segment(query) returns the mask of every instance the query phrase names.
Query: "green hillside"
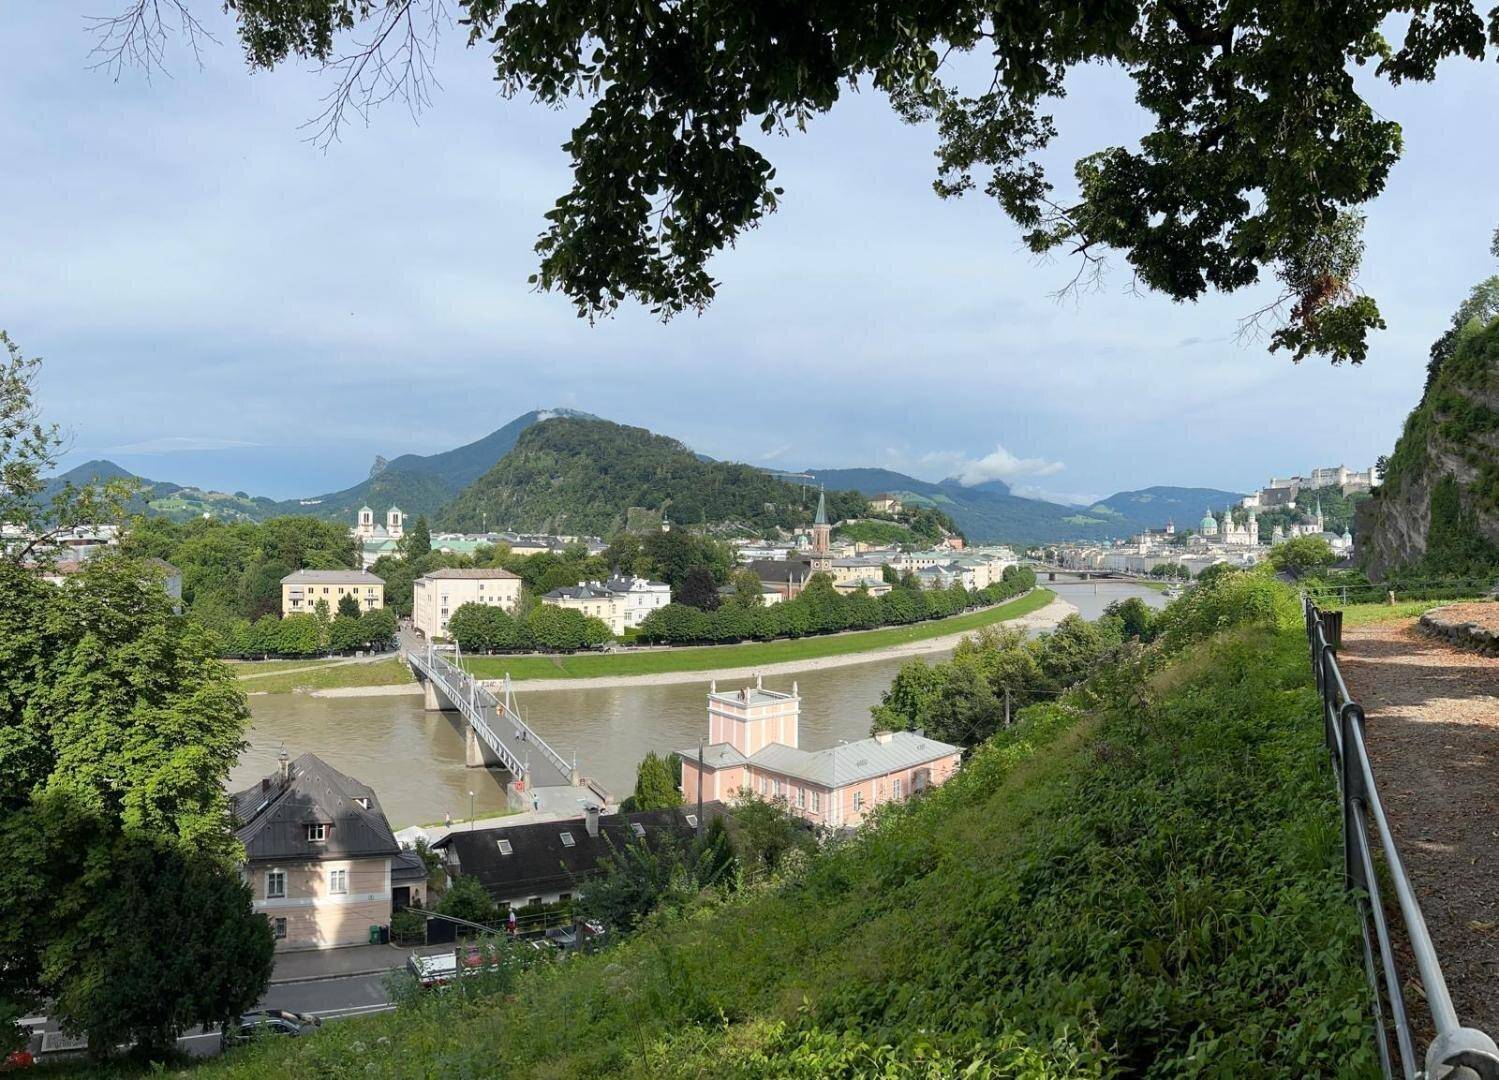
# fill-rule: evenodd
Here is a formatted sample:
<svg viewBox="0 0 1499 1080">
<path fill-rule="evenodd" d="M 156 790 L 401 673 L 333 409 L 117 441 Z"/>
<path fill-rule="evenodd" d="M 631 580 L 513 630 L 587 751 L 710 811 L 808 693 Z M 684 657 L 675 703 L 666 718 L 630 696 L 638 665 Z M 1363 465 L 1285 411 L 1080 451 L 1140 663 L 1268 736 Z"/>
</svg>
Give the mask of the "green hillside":
<svg viewBox="0 0 1499 1080">
<path fill-rule="evenodd" d="M 412 1077 L 832 1077 L 1377 1076 L 1356 909 L 1341 887 L 1338 812 L 1294 597 L 1264 576 L 1241 574 L 1185 598 L 1165 620 L 1170 653 L 1157 647 L 1137 662 L 1127 654 L 1066 700 L 1023 710 L 1019 723 L 979 746 L 955 780 L 758 886 L 724 896 L 711 890 L 607 952 L 529 971 L 504 989 L 427 995 L 390 1016 L 341 1021 L 308 1038 L 271 1041 L 199 1067 L 193 1076 L 235 1078 Z"/>
<path fill-rule="evenodd" d="M 113 462 L 100 459 L 87 462 L 49 480 L 42 496 L 49 498 L 69 482 L 78 487 L 101 484 L 111 480 L 132 480 L 139 490 L 126 507 L 130 513 L 147 513 L 181 522 L 207 517 L 226 522 L 261 521 L 276 514 L 278 504 L 272 499 L 251 496 L 244 492 L 228 493 L 208 490 L 140 477 Z"/>
<path fill-rule="evenodd" d="M 676 440 L 641 429 L 595 419 L 559 418 L 528 428 L 517 440 L 513 449 L 482 477 L 456 497 L 438 517 L 438 528 L 475 531 L 486 518 L 491 527 L 570 534 L 609 535 L 624 526 L 629 508 L 664 509 L 669 520 L 680 525 L 739 524 L 756 528 L 809 524 L 816 504 L 816 494 L 748 465 L 704 459 Z M 866 501 L 855 493 L 828 492 L 829 516 L 834 519 L 862 514 Z"/>
<path fill-rule="evenodd" d="M 352 523 L 361 507 L 367 505 L 375 509 L 377 520 L 383 521 L 384 512 L 393 505 L 402 509 L 408 517 L 437 515 L 453 498 L 489 470 L 512 449 L 521 434 L 534 425 L 557 417 L 586 418 L 588 414 L 566 409 L 530 410 L 480 439 L 454 449 L 430 455 L 405 454 L 387 462 L 378 461 L 366 480 L 339 491 L 281 503 L 277 511 L 282 514 L 305 514 Z"/>
</svg>

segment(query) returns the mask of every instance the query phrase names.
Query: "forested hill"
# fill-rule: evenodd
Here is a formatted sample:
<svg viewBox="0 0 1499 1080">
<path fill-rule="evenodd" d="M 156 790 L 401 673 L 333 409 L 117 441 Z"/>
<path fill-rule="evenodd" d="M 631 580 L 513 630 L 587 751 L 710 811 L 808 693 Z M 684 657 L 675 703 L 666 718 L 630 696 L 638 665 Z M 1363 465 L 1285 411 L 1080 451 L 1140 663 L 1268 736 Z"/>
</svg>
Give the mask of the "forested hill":
<svg viewBox="0 0 1499 1080">
<path fill-rule="evenodd" d="M 340 491 L 281 503 L 277 509 L 282 514 L 309 514 L 326 519 L 353 522 L 360 507 L 367 505 L 375 510 L 377 521 L 383 521 L 386 509 L 399 506 L 409 517 L 437 514 L 452 498 L 479 478 L 509 452 L 523 432 L 536 425 L 555 418 L 590 418 L 588 414 L 566 409 L 531 410 L 480 439 L 448 451 L 430 455 L 404 454 L 386 463 L 378 460 L 367 479 Z"/>
<path fill-rule="evenodd" d="M 1452 329 L 1432 347 L 1428 386 L 1419 405 L 1410 414 L 1373 498 L 1360 505 L 1355 530 L 1360 560 L 1372 578 L 1380 579 L 1393 572 L 1413 571 L 1434 576 L 1492 574 L 1499 565 L 1499 319 L 1464 318 L 1468 312 L 1460 308 Z M 1498 277 L 1490 279 L 1490 288 L 1499 290 Z"/>
<path fill-rule="evenodd" d="M 596 419 L 560 418 L 529 427 L 496 465 L 454 499 L 438 517 L 438 528 L 467 531 L 480 529 L 484 522 L 513 530 L 608 536 L 625 525 L 631 508 L 664 513 L 672 523 L 686 525 L 794 526 L 809 523 L 815 510 L 816 494 L 746 464 L 703 460 L 680 442 L 646 430 Z M 854 492 L 828 492 L 828 516 L 834 520 L 863 514 L 866 500 Z"/>
</svg>

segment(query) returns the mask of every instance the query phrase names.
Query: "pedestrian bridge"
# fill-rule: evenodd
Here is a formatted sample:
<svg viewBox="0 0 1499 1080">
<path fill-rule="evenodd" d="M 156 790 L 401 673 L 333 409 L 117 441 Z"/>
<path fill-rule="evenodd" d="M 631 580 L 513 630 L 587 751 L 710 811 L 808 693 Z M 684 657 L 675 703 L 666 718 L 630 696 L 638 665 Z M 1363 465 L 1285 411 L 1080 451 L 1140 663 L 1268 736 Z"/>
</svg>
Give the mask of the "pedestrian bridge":
<svg viewBox="0 0 1499 1080">
<path fill-rule="evenodd" d="M 471 767 L 503 767 L 511 776 L 506 790 L 513 808 L 525 810 L 554 810 L 577 814 L 580 802 L 609 802 L 608 792 L 581 774 L 577 761 L 564 759 L 526 724 L 515 707 L 508 673 L 498 695 L 430 643 L 424 649 L 405 652 L 405 659 L 424 690 L 424 704 L 429 711 L 458 711 L 465 719 L 466 764 Z"/>
</svg>

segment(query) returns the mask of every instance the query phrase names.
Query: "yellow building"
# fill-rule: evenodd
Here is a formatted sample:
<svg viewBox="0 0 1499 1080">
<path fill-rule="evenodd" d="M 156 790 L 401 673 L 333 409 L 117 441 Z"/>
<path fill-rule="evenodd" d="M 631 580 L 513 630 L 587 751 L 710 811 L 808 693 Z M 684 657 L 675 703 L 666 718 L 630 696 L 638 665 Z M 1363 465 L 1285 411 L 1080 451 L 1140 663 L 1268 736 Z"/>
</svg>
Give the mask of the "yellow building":
<svg viewBox="0 0 1499 1080">
<path fill-rule="evenodd" d="M 327 601 L 330 616 L 336 615 L 339 600 L 346 595 L 352 595 L 358 603 L 361 613 L 384 607 L 384 584 L 382 579 L 364 570 L 299 570 L 282 578 L 282 615 L 313 612 L 319 599 Z"/>
</svg>

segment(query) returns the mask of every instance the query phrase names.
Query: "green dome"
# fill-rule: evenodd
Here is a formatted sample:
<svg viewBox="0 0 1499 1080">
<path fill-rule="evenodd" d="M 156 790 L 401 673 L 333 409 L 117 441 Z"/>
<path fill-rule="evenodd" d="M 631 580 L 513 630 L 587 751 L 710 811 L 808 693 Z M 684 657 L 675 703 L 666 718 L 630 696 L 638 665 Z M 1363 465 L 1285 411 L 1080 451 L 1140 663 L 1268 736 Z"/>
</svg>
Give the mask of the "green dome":
<svg viewBox="0 0 1499 1080">
<path fill-rule="evenodd" d="M 1204 516 L 1200 523 L 1200 530 L 1206 532 L 1211 531 L 1215 532 L 1217 529 L 1217 521 L 1209 510 Z"/>
</svg>

